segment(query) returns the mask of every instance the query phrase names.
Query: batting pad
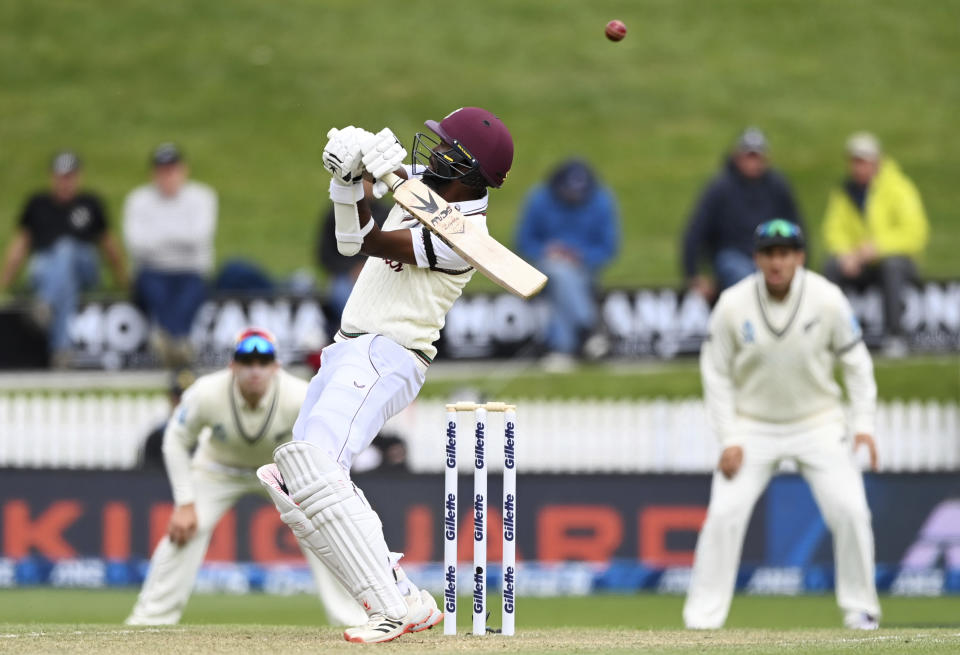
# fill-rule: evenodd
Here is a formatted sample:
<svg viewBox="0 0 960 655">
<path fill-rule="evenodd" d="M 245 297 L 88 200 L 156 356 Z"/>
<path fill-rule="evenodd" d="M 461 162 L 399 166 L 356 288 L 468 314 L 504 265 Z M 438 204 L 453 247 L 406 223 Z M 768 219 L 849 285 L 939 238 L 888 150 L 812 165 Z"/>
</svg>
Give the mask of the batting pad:
<svg viewBox="0 0 960 655">
<path fill-rule="evenodd" d="M 290 527 L 292 531 L 299 541 L 312 552 L 317 555 L 345 588 L 350 590 L 351 586 L 333 555 L 329 546 L 323 539 L 313 524 L 284 490 L 284 482 L 276 464 L 268 464 L 260 467 L 257 471 L 257 476 L 261 484 L 266 490 L 280 513 L 281 520 Z"/>
<path fill-rule="evenodd" d="M 381 612 L 389 619 L 400 620 L 408 613 L 408 607 L 396 584 L 389 552 L 384 539 L 380 519 L 357 491 L 346 472 L 319 448 L 305 441 L 284 443 L 274 451 L 274 458 L 292 499 L 317 531 L 320 543 L 329 554 L 332 567 L 343 573 L 345 585 L 368 612 Z"/>
</svg>

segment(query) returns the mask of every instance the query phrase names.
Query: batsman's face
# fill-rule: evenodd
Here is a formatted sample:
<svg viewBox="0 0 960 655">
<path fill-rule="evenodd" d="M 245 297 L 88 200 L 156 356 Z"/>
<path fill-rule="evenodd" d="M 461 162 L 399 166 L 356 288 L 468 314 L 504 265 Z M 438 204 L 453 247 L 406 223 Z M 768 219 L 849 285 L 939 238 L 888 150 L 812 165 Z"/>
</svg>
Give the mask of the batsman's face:
<svg viewBox="0 0 960 655">
<path fill-rule="evenodd" d="M 266 393 L 274 376 L 280 365 L 275 361 L 268 362 L 260 360 L 243 363 L 235 361 L 230 364 L 238 386 L 243 396 L 261 396 Z"/>
<path fill-rule="evenodd" d="M 455 153 L 453 146 L 442 140 L 437 145 L 432 148 L 429 161 L 430 168 L 434 173 L 450 174 L 450 167 L 454 162 L 453 156 Z"/>
<path fill-rule="evenodd" d="M 768 289 L 774 295 L 784 295 L 788 290 L 798 267 L 803 266 L 805 259 L 804 251 L 784 246 L 774 246 L 758 251 L 755 255 L 755 263 L 763 275 Z"/>
<path fill-rule="evenodd" d="M 443 140 L 429 150 L 426 167 L 422 180 L 430 189 L 442 195 L 451 182 L 451 177 L 453 173 L 450 166 L 447 162 L 452 151 L 452 146 Z"/>
</svg>

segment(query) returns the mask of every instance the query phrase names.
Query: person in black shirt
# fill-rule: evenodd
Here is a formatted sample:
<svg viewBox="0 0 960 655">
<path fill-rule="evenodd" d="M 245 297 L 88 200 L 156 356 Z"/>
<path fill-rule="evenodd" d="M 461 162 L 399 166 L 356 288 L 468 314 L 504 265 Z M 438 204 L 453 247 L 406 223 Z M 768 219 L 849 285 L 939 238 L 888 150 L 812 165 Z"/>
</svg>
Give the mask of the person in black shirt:
<svg viewBox="0 0 960 655">
<path fill-rule="evenodd" d="M 95 286 L 99 277 L 98 247 L 102 250 L 118 286 L 126 287 L 126 275 L 123 258 L 118 243 L 109 232 L 103 204 L 97 195 L 80 189 L 81 162 L 75 153 L 65 151 L 57 154 L 51 163 L 51 190 L 32 194 L 20 216 L 18 228 L 6 252 L 0 274 L 0 292 L 8 290 L 29 254 L 28 277 L 38 301 L 36 314 L 47 327 L 50 352 L 55 365 L 64 365 L 69 359 L 68 319 L 75 313 L 80 293 Z"/>
<path fill-rule="evenodd" d="M 769 165 L 768 142 L 763 132 L 751 126 L 740 135 L 722 169 L 704 189 L 690 218 L 683 242 L 683 270 L 688 287 L 710 301 L 722 290 L 734 284 L 755 270 L 753 262 L 753 234 L 758 225 L 774 218 L 782 218 L 804 227 L 793 193 L 786 179 Z M 717 284 L 699 271 L 702 258 L 709 258 Z"/>
</svg>

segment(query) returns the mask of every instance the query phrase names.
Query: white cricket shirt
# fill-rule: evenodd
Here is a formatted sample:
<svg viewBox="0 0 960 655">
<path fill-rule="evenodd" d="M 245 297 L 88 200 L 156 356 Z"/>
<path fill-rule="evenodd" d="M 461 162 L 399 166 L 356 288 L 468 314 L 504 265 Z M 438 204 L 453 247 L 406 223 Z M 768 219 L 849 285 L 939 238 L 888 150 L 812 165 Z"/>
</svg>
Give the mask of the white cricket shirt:
<svg viewBox="0 0 960 655">
<path fill-rule="evenodd" d="M 276 374 L 268 389 L 256 407 L 249 406 L 241 395 L 229 368 L 199 378 L 187 389 L 167 425 L 164 435 L 163 452 L 175 502 L 179 505 L 194 502 L 194 489 L 190 469 L 195 466 L 231 474 L 253 473 L 259 466 L 273 462 L 273 449 L 292 438 L 292 430 L 306 393 L 307 382 L 281 369 Z M 190 452 L 194 445 L 198 447 L 191 460 Z"/>
<path fill-rule="evenodd" d="M 702 347 L 700 361 L 706 403 L 710 423 L 724 447 L 738 442 L 737 419 L 773 424 L 831 421 L 843 418 L 843 393 L 834 376 L 835 364 L 840 362 L 852 412 L 851 420 L 853 431 L 872 434 L 876 402 L 876 389 L 871 358 L 862 340 L 861 330 L 848 301 L 838 287 L 816 273 L 798 267 L 787 296 L 779 302 L 768 294 L 761 272 L 756 272 L 722 293 L 711 315 L 708 339 Z"/>
<path fill-rule="evenodd" d="M 414 218 L 399 206 L 395 205 L 383 225 L 382 230 L 410 230 L 417 262 L 417 266 L 371 257 L 364 265 L 343 312 L 340 331 L 335 338 L 338 342 L 367 332 L 387 337 L 410 351 L 423 368 L 436 356 L 435 343 L 445 322 L 445 316 L 476 271 L 451 249 L 428 231 Z M 486 217 L 488 198 L 487 193 L 480 199 L 452 204 L 476 227 L 487 233 Z"/>
<path fill-rule="evenodd" d="M 168 272 L 191 272 L 206 274 L 212 270 L 214 261 L 214 240 L 217 218 L 217 196 L 209 186 L 188 180 L 174 197 L 164 196 L 153 183 L 136 188 L 126 197 L 123 214 L 123 234 L 126 247 L 136 269 L 146 268 Z"/>
</svg>

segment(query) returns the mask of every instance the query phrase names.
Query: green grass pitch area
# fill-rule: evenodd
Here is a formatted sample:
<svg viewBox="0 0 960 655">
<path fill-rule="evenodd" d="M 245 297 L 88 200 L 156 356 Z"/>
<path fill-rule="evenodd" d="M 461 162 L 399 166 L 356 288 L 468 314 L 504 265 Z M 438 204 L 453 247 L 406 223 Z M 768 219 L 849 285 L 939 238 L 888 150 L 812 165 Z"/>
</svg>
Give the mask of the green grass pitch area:
<svg viewBox="0 0 960 655">
<path fill-rule="evenodd" d="M 883 598 L 884 626 L 879 632 L 864 633 L 838 629 L 839 615 L 832 596 L 774 597 L 736 597 L 726 631 L 683 632 L 680 620 L 682 596 L 606 595 L 583 598 L 519 598 L 517 636 L 510 638 L 493 635 L 483 638 L 468 636 L 470 615 L 461 610 L 458 638 L 445 638 L 439 628 L 417 635 L 407 635 L 384 648 L 398 652 L 482 652 L 537 653 L 542 652 L 747 653 L 960 653 L 960 599 L 953 597 L 927 598 Z M 181 625 L 161 628 L 127 628 L 119 624 L 133 603 L 135 591 L 91 591 L 32 589 L 0 591 L 0 653 L 70 652 L 77 653 L 135 652 L 140 653 L 327 653 L 356 647 L 342 642 L 339 629 L 322 626 L 318 601 L 308 596 L 279 597 L 260 595 L 235 596 L 198 594 L 192 598 Z M 498 599 L 490 596 L 487 606 L 493 609 L 491 624 L 496 626 Z"/>
</svg>

